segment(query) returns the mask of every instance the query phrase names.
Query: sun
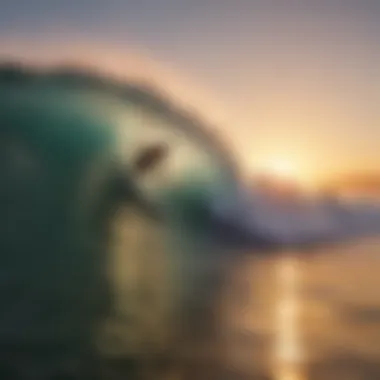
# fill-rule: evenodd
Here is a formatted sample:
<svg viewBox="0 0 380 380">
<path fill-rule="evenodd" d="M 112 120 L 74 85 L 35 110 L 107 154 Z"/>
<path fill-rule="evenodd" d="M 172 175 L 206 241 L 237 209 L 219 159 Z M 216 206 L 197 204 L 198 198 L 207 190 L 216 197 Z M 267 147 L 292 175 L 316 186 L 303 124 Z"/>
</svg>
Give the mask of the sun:
<svg viewBox="0 0 380 380">
<path fill-rule="evenodd" d="M 267 160 L 259 167 L 260 171 L 266 173 L 264 174 L 270 175 L 276 177 L 280 179 L 291 180 L 299 180 L 299 171 L 295 163 L 285 159 L 277 158 L 275 159 Z"/>
<path fill-rule="evenodd" d="M 289 178 L 293 178 L 297 177 L 297 170 L 295 166 L 295 165 L 288 161 L 281 160 L 277 160 L 267 164 L 267 170 L 273 174 L 277 176 Z"/>
</svg>

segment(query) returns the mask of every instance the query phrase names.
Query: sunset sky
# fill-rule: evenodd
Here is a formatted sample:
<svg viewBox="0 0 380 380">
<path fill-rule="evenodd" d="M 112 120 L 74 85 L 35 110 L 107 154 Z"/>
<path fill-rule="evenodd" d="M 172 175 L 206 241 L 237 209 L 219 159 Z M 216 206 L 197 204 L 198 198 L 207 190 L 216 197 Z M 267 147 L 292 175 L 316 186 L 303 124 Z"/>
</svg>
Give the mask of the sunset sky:
<svg viewBox="0 0 380 380">
<path fill-rule="evenodd" d="M 0 16 L 0 54 L 22 50 L 25 55 L 55 55 L 74 44 L 82 46 L 78 51 L 91 50 L 93 54 L 85 57 L 112 65 L 120 70 L 144 71 L 145 66 L 170 85 L 178 84 L 172 90 L 187 95 L 188 101 L 216 120 L 247 170 L 264 168 L 277 170 L 284 168 L 306 182 L 339 173 L 359 170 L 380 171 L 380 1 L 376 0 L 181 0 L 68 0 L 64 1 L 44 0 L 2 0 Z M 50 47 L 43 54 L 36 46 Z"/>
</svg>

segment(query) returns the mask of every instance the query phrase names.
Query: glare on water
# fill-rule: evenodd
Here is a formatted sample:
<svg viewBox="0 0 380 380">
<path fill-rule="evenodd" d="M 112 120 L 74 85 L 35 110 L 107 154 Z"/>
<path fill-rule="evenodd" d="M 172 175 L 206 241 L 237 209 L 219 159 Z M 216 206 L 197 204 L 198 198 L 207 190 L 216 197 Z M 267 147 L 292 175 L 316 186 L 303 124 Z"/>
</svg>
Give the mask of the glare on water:
<svg viewBox="0 0 380 380">
<path fill-rule="evenodd" d="M 236 265 L 229 280 L 232 290 L 223 298 L 225 305 L 222 314 L 226 319 L 225 325 L 228 367 L 243 375 L 236 379 L 297 380 L 380 380 L 380 303 L 379 299 L 380 279 L 380 239 L 375 237 L 356 242 L 322 247 L 317 249 L 294 252 L 284 252 L 274 256 L 249 255 Z"/>
<path fill-rule="evenodd" d="M 278 294 L 275 309 L 275 325 L 274 366 L 275 370 L 274 376 L 275 380 L 304 380 L 302 373 L 302 362 L 304 359 L 304 352 L 301 343 L 298 318 L 300 311 L 300 300 L 297 294 L 300 278 L 300 270 L 296 257 L 290 253 L 285 255 L 278 262 L 276 268 L 276 275 L 278 290 Z"/>
</svg>

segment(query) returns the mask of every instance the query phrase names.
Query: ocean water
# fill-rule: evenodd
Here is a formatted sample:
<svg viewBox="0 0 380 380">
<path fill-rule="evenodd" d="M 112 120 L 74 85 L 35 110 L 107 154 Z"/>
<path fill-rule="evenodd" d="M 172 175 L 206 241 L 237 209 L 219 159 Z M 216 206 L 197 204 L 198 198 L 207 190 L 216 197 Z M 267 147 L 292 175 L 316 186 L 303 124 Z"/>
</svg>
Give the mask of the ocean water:
<svg viewBox="0 0 380 380">
<path fill-rule="evenodd" d="M 380 374 L 380 236 L 301 251 L 292 250 L 271 254 L 260 252 L 237 253 L 233 259 L 221 260 L 217 257 L 205 260 L 210 270 L 204 272 L 205 279 L 214 279 L 202 285 L 200 277 L 194 296 L 194 304 L 207 304 L 217 318 L 211 337 L 207 339 L 208 320 L 193 318 L 195 336 L 197 327 L 204 329 L 199 335 L 202 341 L 190 354 L 189 369 L 163 371 L 163 375 L 145 377 L 150 380 L 268 380 L 379 380 Z M 167 317 L 171 311 L 173 292 L 178 285 L 173 278 L 168 283 L 167 268 L 174 257 L 159 255 L 157 243 L 145 241 L 147 245 L 131 251 L 136 255 L 128 258 L 123 248 L 119 251 L 114 270 L 120 302 L 116 322 L 111 323 L 113 340 L 109 341 L 109 347 L 114 355 L 139 356 L 147 347 L 159 350 L 168 340 L 175 324 L 167 324 Z M 133 233 L 138 240 L 138 231 L 134 229 Z M 125 236 L 130 245 L 133 238 Z M 183 348 L 189 343 L 183 340 Z"/>
<path fill-rule="evenodd" d="M 229 272 L 220 308 L 225 363 L 222 378 L 234 380 L 380 380 L 380 238 L 373 238 L 354 243 L 348 243 L 306 251 L 290 251 L 269 257 L 255 253 L 249 254 L 238 260 Z"/>
</svg>

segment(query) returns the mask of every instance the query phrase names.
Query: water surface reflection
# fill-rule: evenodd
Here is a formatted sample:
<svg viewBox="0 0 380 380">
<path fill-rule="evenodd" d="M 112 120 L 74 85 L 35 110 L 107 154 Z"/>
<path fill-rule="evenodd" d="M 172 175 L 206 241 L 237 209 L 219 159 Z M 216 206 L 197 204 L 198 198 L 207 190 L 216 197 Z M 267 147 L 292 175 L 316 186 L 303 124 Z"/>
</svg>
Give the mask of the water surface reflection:
<svg viewBox="0 0 380 380">
<path fill-rule="evenodd" d="M 285 252 L 277 257 L 258 257 L 254 255 L 245 257 L 234 269 L 229 282 L 231 288 L 224 298 L 225 332 L 228 347 L 227 358 L 227 365 L 236 375 L 232 379 L 276 380 L 380 380 L 380 275 L 380 239 L 369 239 L 361 242 L 329 247 L 308 252 Z"/>
<path fill-rule="evenodd" d="M 300 267 L 298 258 L 294 252 L 285 252 L 275 265 L 278 292 L 275 311 L 275 322 L 276 328 L 274 350 L 274 362 L 273 364 L 275 380 L 304 380 L 302 373 L 302 367 L 304 355 L 300 334 L 299 317 L 301 302 L 298 294 L 298 290 L 300 285 Z"/>
</svg>

